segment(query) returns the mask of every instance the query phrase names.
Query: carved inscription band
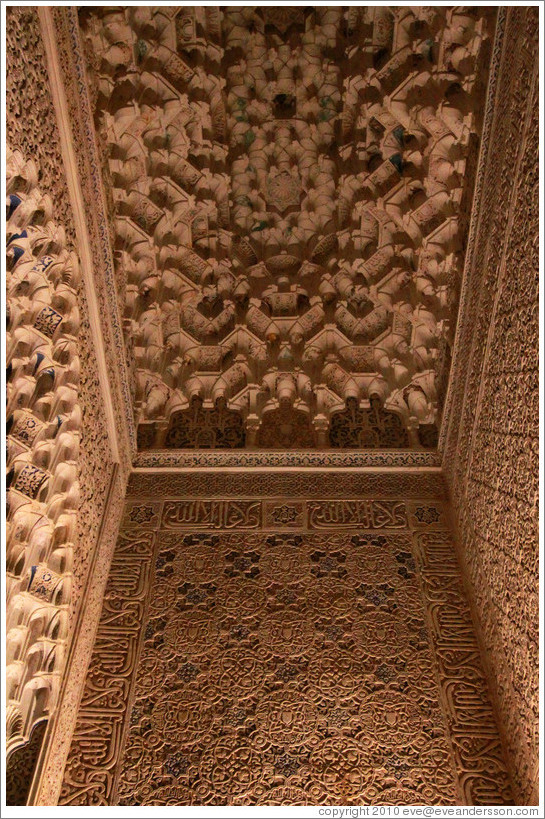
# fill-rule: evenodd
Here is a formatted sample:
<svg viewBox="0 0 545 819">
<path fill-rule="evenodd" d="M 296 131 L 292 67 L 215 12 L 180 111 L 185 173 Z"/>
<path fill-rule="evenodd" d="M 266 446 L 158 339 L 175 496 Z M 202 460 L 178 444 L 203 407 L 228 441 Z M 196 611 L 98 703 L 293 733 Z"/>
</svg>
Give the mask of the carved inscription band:
<svg viewBox="0 0 545 819">
<path fill-rule="evenodd" d="M 130 535 L 120 534 L 114 554 L 93 652 L 81 702 L 71 748 L 67 761 L 59 804 L 111 805 L 113 796 L 113 774 L 118 761 L 131 690 L 137 665 L 141 633 L 152 576 L 155 533 L 147 531 L 137 533 L 133 531 Z"/>
<path fill-rule="evenodd" d="M 400 501 L 348 500 L 330 500 L 304 501 L 294 505 L 287 501 L 235 500 L 212 500 L 195 499 L 178 501 L 164 501 L 161 519 L 163 528 L 196 530 L 207 529 L 226 529 L 248 530 L 266 527 L 301 528 L 306 521 L 309 529 L 326 529 L 336 527 L 364 529 L 405 528 L 407 524 L 405 505 Z"/>
</svg>

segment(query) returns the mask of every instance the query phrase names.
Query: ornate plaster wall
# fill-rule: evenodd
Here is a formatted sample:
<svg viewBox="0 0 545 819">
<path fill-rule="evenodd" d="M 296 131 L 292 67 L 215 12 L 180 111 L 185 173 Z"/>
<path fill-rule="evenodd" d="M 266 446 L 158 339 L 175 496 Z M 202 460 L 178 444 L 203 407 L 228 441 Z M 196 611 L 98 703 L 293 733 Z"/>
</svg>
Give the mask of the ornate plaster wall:
<svg viewBox="0 0 545 819">
<path fill-rule="evenodd" d="M 482 646 L 520 804 L 537 804 L 538 745 L 538 253 L 538 8 L 507 9 L 495 98 L 495 112 L 486 141 L 486 162 L 475 203 L 475 223 L 468 253 L 465 300 L 462 304 L 452 375 L 449 416 L 443 462 L 460 549 L 480 630 Z"/>
<path fill-rule="evenodd" d="M 70 686 L 66 671 L 74 666 L 74 645 L 81 674 L 85 674 L 101 602 L 101 570 L 104 584 L 117 531 L 127 475 L 128 460 L 118 468 L 117 443 L 105 410 L 110 383 L 98 363 L 103 355 L 99 334 L 92 325 L 92 300 L 96 298 L 74 202 L 73 181 L 66 176 L 69 133 L 62 121 L 62 93 L 54 84 L 54 71 L 37 8 L 8 8 L 7 13 L 7 108 L 9 221 L 8 226 L 8 467 L 11 482 L 8 494 L 8 633 L 10 688 L 8 692 L 8 802 L 24 805 L 30 788 L 46 729 L 50 753 L 54 745 L 55 723 L 61 709 L 66 719 L 66 693 Z M 94 621 L 88 588 L 99 594 Z M 99 572 L 93 571 L 100 540 L 102 564 Z"/>
<path fill-rule="evenodd" d="M 102 12 L 78 20 L 76 9 L 8 9 L 8 139 L 12 150 L 8 255 L 11 283 L 8 467 L 11 474 L 9 548 L 23 559 L 8 564 L 14 671 L 10 800 L 22 804 L 40 758 L 31 801 L 57 805 L 66 757 L 62 804 L 225 802 L 319 803 L 327 785 L 336 800 L 437 804 L 525 804 L 537 801 L 537 10 L 515 9 L 500 12 L 494 116 L 488 117 L 441 448 L 468 599 L 464 595 L 445 516 L 443 486 L 436 470 L 359 473 L 360 466 L 438 466 L 440 453 L 426 443 L 441 415 L 469 213 L 492 18 L 430 10 L 369 18 L 355 9 L 345 25 L 329 9 L 311 20 L 293 9 L 226 17 L 218 29 L 214 10 L 180 15 L 167 11 Z M 267 158 L 271 184 L 259 181 L 264 134 L 281 135 L 296 106 L 317 123 L 313 148 L 298 134 L 293 152 Z M 248 105 L 237 37 L 244 35 L 269 54 L 278 99 L 267 99 L 262 82 Z M 381 715 L 397 724 L 402 756 L 387 760 L 363 714 L 380 693 L 393 708 Z M 195 88 L 203 64 L 217 73 L 221 37 L 233 68 L 224 110 L 213 81 L 202 100 Z M 324 667 L 330 650 L 342 654 L 353 689 L 318 693 L 310 680 L 314 667 L 334 686 Z M 313 46 L 306 34 L 328 49 L 330 94 L 301 79 Z M 134 407 L 144 446 L 164 447 L 138 453 L 123 528 L 103 602 L 135 438 Z M 263 682 L 255 691 L 225 691 L 231 652 L 238 653 Z M 63 438 L 43 422 L 43 392 L 56 402 L 69 381 L 75 397 L 70 418 L 60 413 Z M 186 96 L 200 116 L 182 129 L 192 150 L 180 154 L 169 106 Z M 343 43 L 367 66 L 365 83 L 343 62 L 350 81 L 342 91 L 333 65 Z M 309 643 L 292 664 L 280 651 L 295 615 L 308 631 Z M 165 662 L 183 671 L 150 693 L 134 684 L 140 674 Z M 346 194 L 344 230 L 332 230 L 324 196 L 331 182 Z M 477 624 L 484 666 L 514 788 L 511 793 L 466 599 Z M 169 345 L 174 291 L 198 324 L 197 330 L 173 324 L 176 354 Z M 190 564 L 195 544 L 219 556 L 212 569 L 199 561 L 192 580 L 182 577 L 182 555 Z M 209 341 L 208 330 L 231 307 L 243 326 Z M 336 155 L 331 180 L 309 178 L 307 151 L 319 153 L 326 171 Z M 319 587 L 353 600 L 351 609 L 320 609 Z M 19 525 L 21 499 L 46 525 L 33 532 Z M 333 774 L 332 739 L 347 750 L 343 783 Z M 191 656 L 186 655 L 202 612 L 213 623 Z M 299 57 L 273 58 L 278 38 L 288 33 Z M 345 472 L 263 471 L 264 466 L 320 467 L 329 464 Z M 226 582 L 241 593 L 241 629 L 235 624 Z M 367 336 L 362 331 L 386 305 L 389 326 Z M 57 329 L 37 319 L 45 304 L 63 316 Z M 286 571 L 273 578 L 268 553 L 283 552 Z M 253 231 L 246 199 L 271 221 Z M 367 81 L 381 100 L 389 86 L 396 111 L 367 96 Z M 173 691 L 195 710 L 194 723 L 171 702 Z M 36 269 L 46 253 L 56 260 L 40 285 Z M 281 246 L 284 222 L 306 241 Z M 81 28 L 102 58 L 84 60 Z M 56 574 L 53 591 L 34 582 L 41 570 Z M 234 177 L 227 231 L 224 176 Z M 264 632 L 277 621 L 277 643 L 265 651 Z M 328 122 L 338 118 L 347 165 Z M 144 472 L 151 466 L 198 467 L 195 471 Z M 32 441 L 20 434 L 27 421 L 43 431 Z M 90 734 L 104 753 L 92 760 L 85 743 Z M 209 654 L 217 655 L 218 676 L 202 670 Z M 159 265 L 150 282 L 144 244 Z M 430 114 L 410 83 L 435 100 Z M 231 753 L 234 735 L 242 740 L 246 758 Z M 358 626 L 364 616 L 378 623 L 372 635 Z M 137 750 L 161 728 L 164 742 Z M 392 267 L 391 242 L 408 269 Z M 366 193 L 360 202 L 349 193 L 355 179 Z M 400 740 L 409 724 L 418 728 L 414 742 Z M 90 673 L 85 676 L 99 616 L 100 622 Z M 445 190 L 455 201 L 455 214 L 443 208 Z M 357 367 L 373 357 L 373 379 Z M 448 89 L 448 104 L 435 101 L 437 88 Z M 153 129 L 158 119 L 166 129 L 165 145 Z M 223 350 L 218 371 L 205 359 Z M 139 777 L 130 780 L 132 762 L 141 763 Z M 159 762 L 163 779 L 145 773 Z M 24 479 L 48 471 L 40 485 Z M 112 149 L 120 127 L 121 157 Z M 255 761 L 252 786 L 242 784 Z M 279 724 L 280 707 L 293 721 Z M 136 107 L 128 116 L 124 92 Z M 186 641 L 171 638 L 179 625 Z"/>
<path fill-rule="evenodd" d="M 225 474 L 210 482 L 195 475 L 142 475 L 132 481 L 60 799 L 62 805 L 130 805 L 511 804 L 509 781 L 443 507 L 440 475 L 300 475 L 262 474 L 259 481 L 240 472 L 236 482 Z"/>
</svg>

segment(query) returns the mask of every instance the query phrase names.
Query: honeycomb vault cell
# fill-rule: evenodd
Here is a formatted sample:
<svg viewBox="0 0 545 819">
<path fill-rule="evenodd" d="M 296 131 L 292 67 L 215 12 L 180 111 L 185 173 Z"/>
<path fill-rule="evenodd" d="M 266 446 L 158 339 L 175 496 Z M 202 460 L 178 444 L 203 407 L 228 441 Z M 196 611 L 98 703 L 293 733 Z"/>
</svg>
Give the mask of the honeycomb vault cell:
<svg viewBox="0 0 545 819">
<path fill-rule="evenodd" d="M 378 7 L 260 8 L 117 7 L 80 9 L 80 25 L 89 52 L 88 79 L 112 202 L 115 252 L 127 343 L 135 364 L 135 412 L 140 448 L 435 448 L 446 386 L 456 314 L 493 22 L 493 11 L 483 8 Z"/>
</svg>

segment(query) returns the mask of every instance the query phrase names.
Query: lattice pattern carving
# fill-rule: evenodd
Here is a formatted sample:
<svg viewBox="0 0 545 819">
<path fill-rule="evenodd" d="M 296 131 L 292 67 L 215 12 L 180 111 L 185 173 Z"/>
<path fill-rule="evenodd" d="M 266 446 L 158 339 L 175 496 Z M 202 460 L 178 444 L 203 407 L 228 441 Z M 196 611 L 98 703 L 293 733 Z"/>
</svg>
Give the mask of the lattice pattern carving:
<svg viewBox="0 0 545 819">
<path fill-rule="evenodd" d="M 434 448 L 454 323 L 486 70 L 491 13 L 481 8 L 327 8 L 289 9 L 168 7 L 81 9 L 80 22 L 89 53 L 88 80 L 100 137 L 105 147 L 115 207 L 115 247 L 120 282 L 126 282 L 126 337 L 137 364 L 136 415 L 143 447 L 165 448 L 165 432 L 173 415 L 187 412 L 196 396 L 203 402 L 203 422 L 209 423 L 218 400 L 239 417 L 246 434 L 236 446 L 305 447 Z M 346 403 L 355 402 L 362 429 L 349 434 L 331 433 L 332 417 L 345 411 Z M 270 434 L 274 413 L 290 411 L 298 433 L 292 437 Z M 369 434 L 366 420 L 378 403 L 391 428 L 386 435 Z M 177 445 L 195 447 L 194 435 Z"/>
<path fill-rule="evenodd" d="M 513 779 L 519 804 L 538 804 L 538 723 L 539 719 L 538 600 L 539 569 L 538 466 L 539 411 L 538 366 L 539 311 L 538 286 L 539 185 L 538 114 L 538 16 L 534 8 L 506 9 L 507 16 L 498 77 L 495 113 L 487 140 L 487 159 L 476 204 L 479 216 L 470 250 L 463 317 L 455 358 L 444 464 L 468 578 L 472 586 L 492 688 L 495 693 L 503 736 L 513 770 Z"/>
<path fill-rule="evenodd" d="M 136 805 L 511 804 L 509 785 L 469 615 L 441 502 L 392 499 L 240 499 L 160 500 L 129 501 L 65 778 L 61 805 Z M 101 756 L 93 750 L 100 737 Z M 111 695 L 119 707 L 109 708 Z"/>
<path fill-rule="evenodd" d="M 80 278 L 77 255 L 67 249 L 64 230 L 53 218 L 53 201 L 37 186 L 38 168 L 32 160 L 26 161 L 20 151 L 8 150 L 7 165 L 7 364 L 7 475 L 8 495 L 7 546 L 7 748 L 9 753 L 29 739 L 34 727 L 51 714 L 57 700 L 69 626 L 73 553 L 79 498 L 78 465 L 81 416 L 78 387 L 80 370 L 78 337 L 79 321 L 77 290 Z M 37 732 L 30 753 L 36 756 Z"/>
<path fill-rule="evenodd" d="M 191 497 L 210 497 L 217 498 L 274 496 L 299 497 L 317 497 L 344 498 L 349 497 L 414 498 L 429 497 L 439 499 L 446 497 L 442 475 L 438 472 L 397 473 L 393 472 L 348 473 L 339 471 L 319 472 L 251 472 L 247 470 L 236 473 L 236 480 L 231 474 L 219 472 L 200 473 L 195 471 L 154 473 L 150 471 L 136 472 L 130 477 L 126 497 L 133 499 Z"/>
<path fill-rule="evenodd" d="M 344 448 L 403 448 L 408 446 L 408 438 L 406 430 L 399 416 L 384 410 L 373 401 L 370 410 L 366 411 L 358 409 L 357 404 L 353 399 L 348 401 L 346 410 L 332 415 L 329 436 L 330 442 L 333 447 Z"/>
</svg>

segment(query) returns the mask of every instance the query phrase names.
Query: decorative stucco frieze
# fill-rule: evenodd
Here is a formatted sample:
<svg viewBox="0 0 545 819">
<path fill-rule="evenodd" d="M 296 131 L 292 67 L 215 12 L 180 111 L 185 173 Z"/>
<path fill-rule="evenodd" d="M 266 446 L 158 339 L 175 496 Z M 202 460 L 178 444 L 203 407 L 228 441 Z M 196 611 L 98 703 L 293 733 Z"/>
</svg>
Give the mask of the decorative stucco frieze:
<svg viewBox="0 0 545 819">
<path fill-rule="evenodd" d="M 313 495 L 294 501 L 262 495 L 251 500 L 184 499 L 159 501 L 140 484 L 142 499 L 129 498 L 105 599 L 104 608 L 63 784 L 60 805 L 178 806 L 189 805 L 498 805 L 511 804 L 509 782 L 450 534 L 445 528 L 443 505 L 428 494 L 417 501 L 371 496 L 350 500 Z M 348 495 L 354 478 L 342 475 L 328 485 Z M 282 486 L 284 476 L 272 473 L 269 486 Z"/>
</svg>

